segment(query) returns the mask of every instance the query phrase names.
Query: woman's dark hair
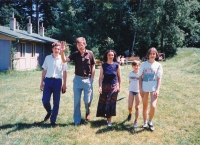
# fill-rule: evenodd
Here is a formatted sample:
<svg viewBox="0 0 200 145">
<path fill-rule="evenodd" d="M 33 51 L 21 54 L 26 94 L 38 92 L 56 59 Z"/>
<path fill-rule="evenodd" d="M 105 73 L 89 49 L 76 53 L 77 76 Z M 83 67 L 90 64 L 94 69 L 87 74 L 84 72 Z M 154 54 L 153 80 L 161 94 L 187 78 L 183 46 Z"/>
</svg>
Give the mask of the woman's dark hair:
<svg viewBox="0 0 200 145">
<path fill-rule="evenodd" d="M 113 61 L 116 62 L 117 62 L 117 55 L 115 51 L 113 50 L 107 50 L 104 55 L 103 57 L 103 61 L 106 62 L 107 62 L 107 55 L 109 52 L 113 52 L 114 54 L 114 56 Z"/>
</svg>

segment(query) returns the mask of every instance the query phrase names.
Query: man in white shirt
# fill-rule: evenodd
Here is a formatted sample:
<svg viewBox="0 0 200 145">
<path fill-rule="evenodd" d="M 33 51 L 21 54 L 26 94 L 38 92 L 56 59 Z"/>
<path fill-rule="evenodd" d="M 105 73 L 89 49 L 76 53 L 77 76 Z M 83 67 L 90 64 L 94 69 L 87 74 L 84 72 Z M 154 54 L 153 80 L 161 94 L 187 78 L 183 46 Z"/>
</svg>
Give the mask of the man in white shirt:
<svg viewBox="0 0 200 145">
<path fill-rule="evenodd" d="M 42 73 L 40 89 L 43 90 L 43 95 L 42 99 L 43 105 L 47 112 L 47 114 L 44 119 L 44 121 L 46 121 L 50 118 L 51 125 L 54 126 L 56 125 L 56 119 L 58 114 L 60 99 L 60 92 L 65 93 L 66 89 L 66 82 L 67 74 L 66 70 L 68 69 L 67 63 L 62 63 L 61 56 L 59 55 L 60 51 L 61 44 L 57 42 L 56 42 L 52 44 L 52 49 L 53 53 L 50 55 L 46 56 L 42 67 L 43 69 Z M 53 108 L 51 111 L 51 109 L 50 99 L 53 92 Z M 63 84 L 62 86 L 62 82 L 63 80 Z"/>
</svg>

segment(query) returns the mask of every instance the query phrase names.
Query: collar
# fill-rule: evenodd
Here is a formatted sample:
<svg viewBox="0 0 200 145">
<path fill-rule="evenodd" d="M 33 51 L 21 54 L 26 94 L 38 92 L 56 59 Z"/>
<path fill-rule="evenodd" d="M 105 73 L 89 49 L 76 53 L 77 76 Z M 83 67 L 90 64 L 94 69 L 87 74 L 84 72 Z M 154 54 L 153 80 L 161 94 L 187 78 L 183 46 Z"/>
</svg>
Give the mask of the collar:
<svg viewBox="0 0 200 145">
<path fill-rule="evenodd" d="M 89 50 L 85 49 L 85 50 L 84 54 L 88 54 Z M 80 51 L 78 49 L 78 53 L 81 55 Z"/>
<path fill-rule="evenodd" d="M 57 59 L 61 56 L 59 55 L 55 58 L 53 57 L 53 53 L 51 53 L 51 57 L 54 59 Z"/>
</svg>

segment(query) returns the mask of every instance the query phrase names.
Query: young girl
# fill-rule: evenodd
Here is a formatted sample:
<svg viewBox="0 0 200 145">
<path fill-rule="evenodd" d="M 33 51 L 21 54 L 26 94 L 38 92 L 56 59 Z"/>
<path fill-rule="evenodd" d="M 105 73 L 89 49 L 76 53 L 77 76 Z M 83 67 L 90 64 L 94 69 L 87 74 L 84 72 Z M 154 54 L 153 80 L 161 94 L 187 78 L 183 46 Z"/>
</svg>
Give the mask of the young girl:
<svg viewBox="0 0 200 145">
<path fill-rule="evenodd" d="M 156 49 L 156 48 L 153 47 L 149 49 L 146 56 L 147 56 L 148 60 L 142 63 L 140 69 L 139 68 L 140 79 L 139 77 L 140 92 L 142 97 L 143 103 L 143 115 L 144 123 L 143 128 L 146 128 L 148 123 L 148 125 L 151 131 L 155 130 L 153 125 L 152 120 L 154 116 L 157 100 L 159 95 L 159 91 L 161 84 L 161 79 L 163 72 L 162 65 L 156 61 L 155 62 L 155 58 L 158 58 L 158 53 Z M 149 93 L 151 99 L 150 106 L 149 119 L 147 124 L 147 117 L 148 103 L 148 99 Z"/>
<path fill-rule="evenodd" d="M 135 59 L 132 63 L 132 65 L 133 71 L 129 72 L 129 89 L 128 87 L 129 92 L 128 107 L 129 112 L 128 119 L 126 120 L 130 121 L 132 116 L 132 110 L 134 99 L 135 97 L 135 113 L 134 128 L 138 127 L 137 122 L 139 114 L 139 105 L 140 101 L 139 86 L 139 70 L 140 62 L 136 60 Z"/>
</svg>

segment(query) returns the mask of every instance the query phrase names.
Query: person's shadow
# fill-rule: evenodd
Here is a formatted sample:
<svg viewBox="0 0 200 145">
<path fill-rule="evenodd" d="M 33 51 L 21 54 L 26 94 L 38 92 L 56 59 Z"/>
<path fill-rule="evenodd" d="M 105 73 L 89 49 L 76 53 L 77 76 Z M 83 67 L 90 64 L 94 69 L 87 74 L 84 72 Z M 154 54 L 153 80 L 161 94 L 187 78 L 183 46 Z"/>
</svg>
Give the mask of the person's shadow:
<svg viewBox="0 0 200 145">
<path fill-rule="evenodd" d="M 126 121 L 127 123 L 127 119 L 120 123 L 112 123 L 112 126 L 110 127 L 107 126 L 105 119 L 101 119 L 103 120 L 90 121 L 91 127 L 94 128 L 99 128 L 103 126 L 104 126 L 106 127 L 102 128 L 97 131 L 96 130 L 96 134 L 100 134 L 108 132 L 113 130 L 120 131 L 127 131 L 131 133 L 132 134 L 140 133 L 141 132 L 145 130 L 149 131 L 151 130 L 142 128 L 142 126 L 135 128 L 134 129 L 133 124 L 125 124 Z"/>
<path fill-rule="evenodd" d="M 56 126 L 52 126 L 52 125 L 48 123 L 44 123 L 44 121 L 39 121 L 41 122 L 27 123 L 19 123 L 11 124 L 7 124 L 0 126 L 0 130 L 11 129 L 11 130 L 6 133 L 9 134 L 13 132 L 19 131 L 20 130 L 29 129 L 35 127 L 46 128 L 50 128 L 58 126 L 63 127 L 67 126 L 74 125 L 74 123 L 64 124 L 57 124 Z"/>
</svg>

